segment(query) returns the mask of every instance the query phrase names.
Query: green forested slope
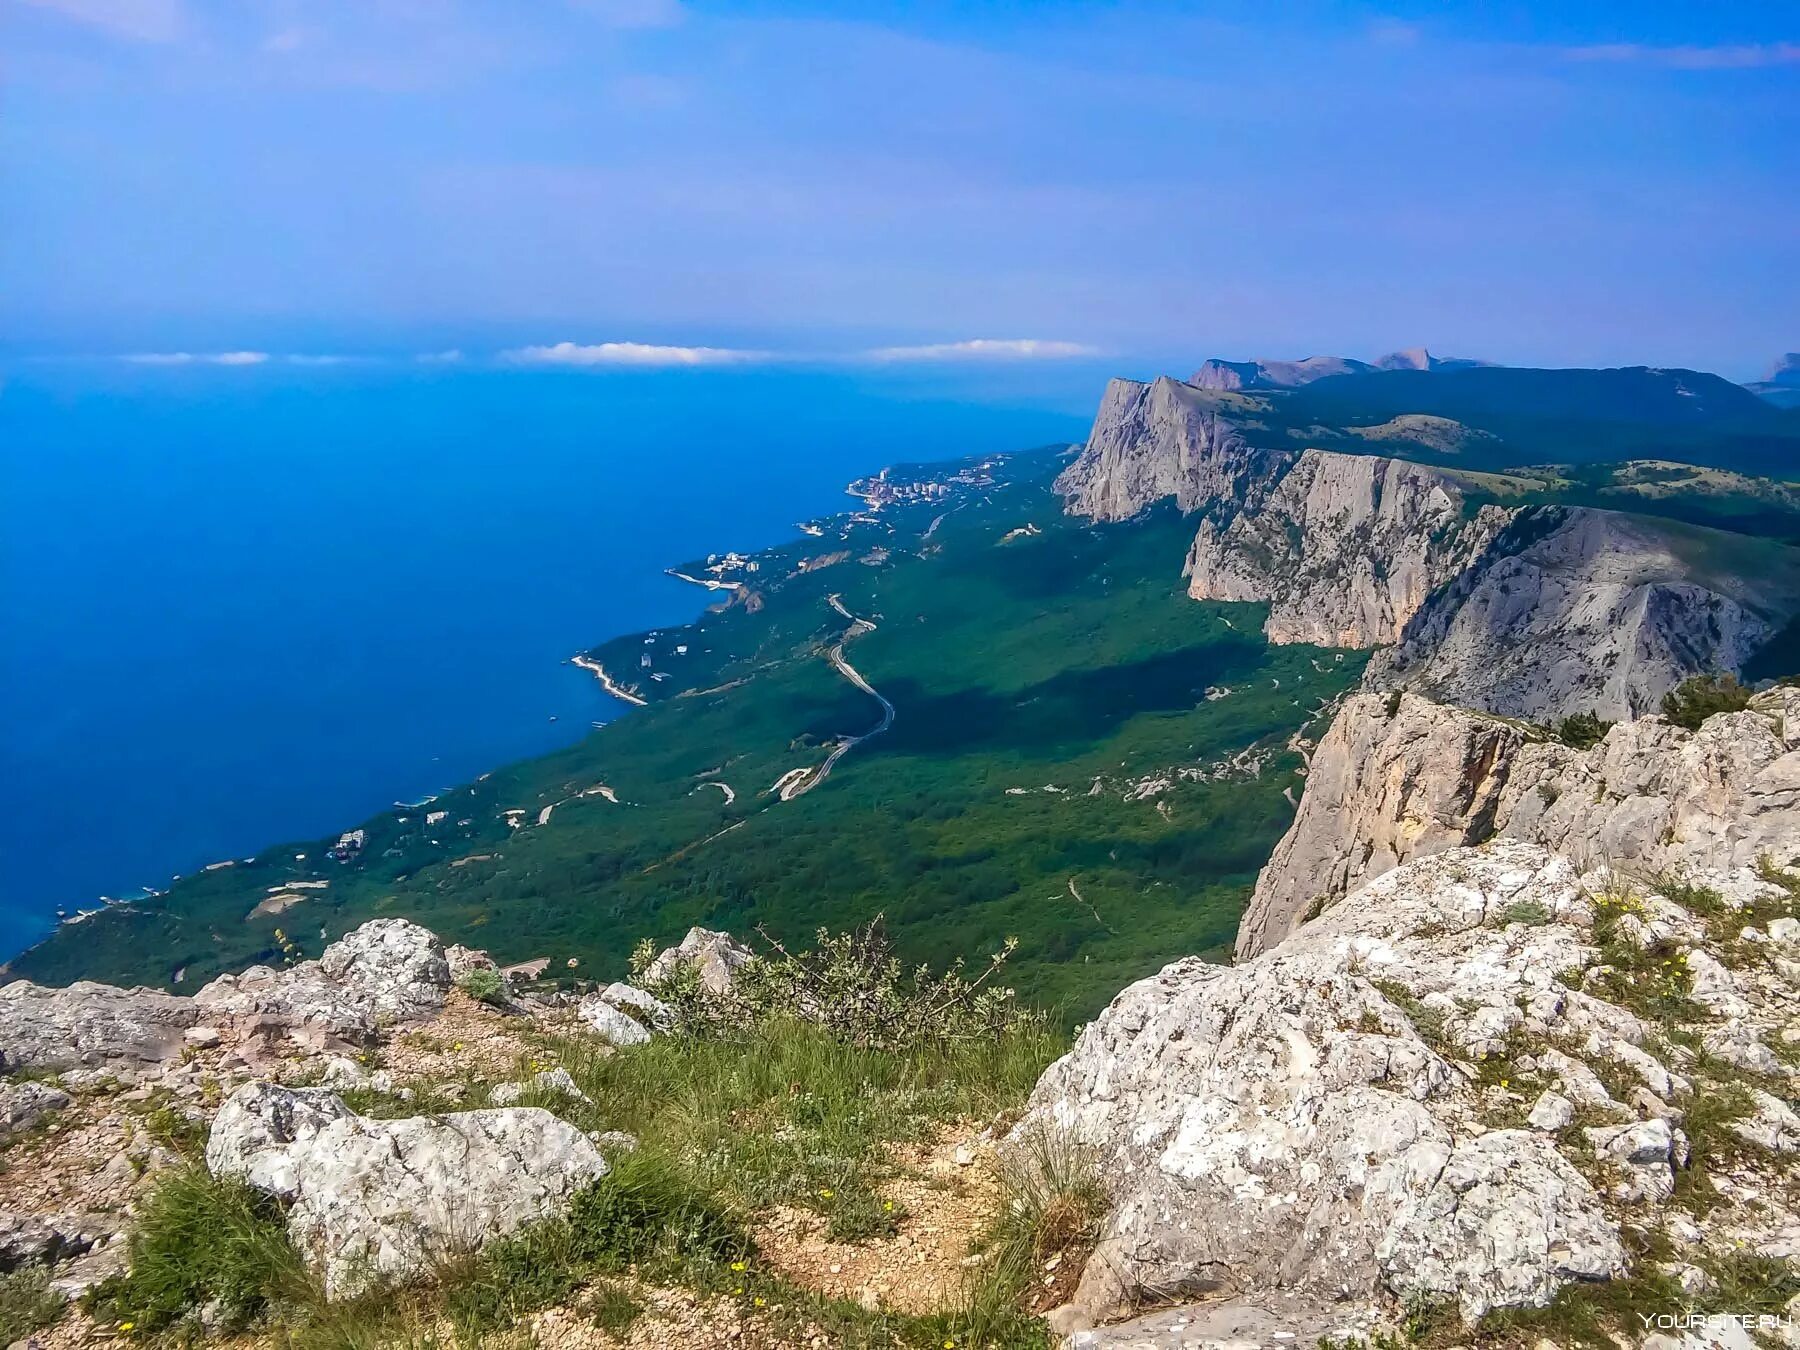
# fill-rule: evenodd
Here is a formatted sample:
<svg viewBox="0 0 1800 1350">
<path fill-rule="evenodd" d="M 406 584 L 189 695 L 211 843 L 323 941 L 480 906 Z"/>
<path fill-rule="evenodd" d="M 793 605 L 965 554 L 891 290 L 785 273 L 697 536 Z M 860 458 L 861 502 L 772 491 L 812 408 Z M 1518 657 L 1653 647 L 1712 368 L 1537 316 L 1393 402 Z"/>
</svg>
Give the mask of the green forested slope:
<svg viewBox="0 0 1800 1350">
<path fill-rule="evenodd" d="M 296 842 L 177 883 L 168 894 L 69 926 L 13 964 L 15 972 L 51 982 L 81 977 L 192 987 L 219 971 L 281 957 L 277 928 L 305 955 L 373 914 L 403 914 L 510 961 L 549 955 L 563 973 L 616 974 L 638 938 L 673 939 L 691 923 L 804 936 L 817 926 L 845 927 L 883 911 L 905 955 L 939 961 L 1019 936 L 1012 976 L 1024 995 L 1084 1016 L 1129 980 L 1180 954 L 1228 947 L 1248 885 L 1290 816 L 1283 789 L 1300 785 L 1288 738 L 1360 673 L 1362 655 L 1265 644 L 1258 607 L 1197 604 L 1185 598 L 1178 569 L 1193 527 L 1171 514 L 1104 528 L 1064 518 L 1048 484 L 1063 458 L 1049 450 L 971 465 L 942 495 L 899 500 L 762 555 L 735 601 L 688 628 L 614 640 L 592 654 L 649 701 L 564 751 L 503 769 L 425 805 L 363 821 L 364 848 L 347 863 L 327 857 L 333 839 Z M 844 657 L 895 710 L 892 728 L 851 748 L 813 788 L 784 801 L 770 789 L 879 723 L 883 709 L 826 659 L 840 641 Z M 1261 772 L 1218 766 L 1254 746 Z M 279 913 L 251 913 L 272 895 L 300 897 Z M 952 476 L 953 467 L 895 478 Z"/>
</svg>

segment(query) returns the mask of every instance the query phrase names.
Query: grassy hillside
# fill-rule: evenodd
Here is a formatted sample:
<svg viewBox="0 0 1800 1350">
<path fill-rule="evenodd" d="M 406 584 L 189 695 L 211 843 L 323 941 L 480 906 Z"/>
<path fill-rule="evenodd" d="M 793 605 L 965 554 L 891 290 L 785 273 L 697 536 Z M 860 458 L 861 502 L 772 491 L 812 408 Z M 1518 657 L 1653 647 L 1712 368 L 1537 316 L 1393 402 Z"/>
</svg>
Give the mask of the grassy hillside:
<svg viewBox="0 0 1800 1350">
<path fill-rule="evenodd" d="M 1283 789 L 1299 787 L 1288 739 L 1361 673 L 1362 655 L 1265 644 L 1257 607 L 1195 604 L 1184 597 L 1178 569 L 1193 527 L 1171 513 L 1102 528 L 1064 518 L 1049 486 L 1063 456 L 1047 451 L 894 476 L 883 509 L 813 525 L 817 532 L 717 574 L 745 586 L 691 627 L 617 639 L 588 654 L 646 704 L 560 753 L 509 767 L 422 805 L 363 821 L 364 843 L 346 862 L 326 856 L 335 839 L 294 842 L 178 882 L 167 894 L 72 924 L 14 963 L 15 972 L 51 982 L 82 977 L 192 987 L 219 971 L 284 958 L 278 931 L 304 956 L 371 915 L 403 914 L 510 961 L 549 955 L 560 972 L 614 974 L 639 936 L 673 939 L 691 924 L 804 936 L 819 924 L 846 929 L 883 910 L 904 956 L 939 962 L 1019 936 L 1012 976 L 1024 996 L 1085 1016 L 1126 982 L 1183 953 L 1228 948 L 1249 883 L 1291 814 Z M 887 700 L 893 725 L 844 752 L 808 787 L 842 740 L 880 726 Z M 876 693 L 865 692 L 829 659 L 834 649 Z M 676 570 L 707 576 L 703 561 Z"/>
</svg>

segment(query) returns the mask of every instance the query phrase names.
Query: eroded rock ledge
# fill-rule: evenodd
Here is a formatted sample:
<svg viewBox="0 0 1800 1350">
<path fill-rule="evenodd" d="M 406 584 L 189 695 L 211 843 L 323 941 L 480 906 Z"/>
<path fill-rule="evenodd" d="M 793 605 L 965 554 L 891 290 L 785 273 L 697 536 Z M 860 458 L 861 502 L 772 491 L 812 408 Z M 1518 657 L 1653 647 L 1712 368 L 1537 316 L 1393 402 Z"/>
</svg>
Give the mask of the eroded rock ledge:
<svg viewBox="0 0 1800 1350">
<path fill-rule="evenodd" d="M 1498 837 L 1536 842 L 1588 867 L 1604 863 L 1651 873 L 1696 866 L 1725 871 L 1750 867 L 1765 855 L 1784 868 L 1800 859 L 1800 690 L 1780 687 L 1757 697 L 1746 711 L 1711 717 L 1695 732 L 1654 716 L 1615 725 L 1592 750 L 1574 750 L 1518 723 L 1446 706 L 1410 695 L 1359 694 L 1346 700 L 1312 757 L 1300 810 L 1261 873 L 1237 940 L 1239 960 L 1258 955 L 1353 889 L 1408 860 Z"/>
<path fill-rule="evenodd" d="M 1471 1320 L 1493 1309 L 1542 1306 L 1568 1285 L 1626 1278 L 1659 1249 L 1696 1268 L 1739 1241 L 1793 1257 L 1800 1241 L 1789 1155 L 1800 1147 L 1799 1121 L 1776 1093 L 1758 1089 L 1730 1128 L 1755 1151 L 1742 1180 L 1729 1180 L 1716 1152 L 1707 1157 L 1725 1198 L 1702 1229 L 1667 1203 L 1692 1158 L 1685 1117 L 1723 1087 L 1697 1051 L 1733 1039 L 1790 1047 L 1797 1039 L 1800 923 L 1778 921 L 1755 933 L 1751 958 L 1720 960 L 1708 921 L 1663 896 L 1622 901 L 1610 883 L 1533 844 L 1508 840 L 1411 861 L 1379 877 L 1266 953 L 1232 968 L 1185 959 L 1126 989 L 1038 1084 L 1014 1142 L 1042 1133 L 1091 1154 L 1111 1200 L 1100 1242 L 1072 1303 L 1056 1316 L 1065 1331 L 1118 1319 L 1142 1305 L 1207 1295 L 1243 1307 L 1281 1297 L 1324 1319 L 1391 1300 L 1453 1303 Z M 1672 1038 L 1628 1003 L 1603 954 L 1666 948 L 1681 963 L 1692 1037 Z"/>
</svg>

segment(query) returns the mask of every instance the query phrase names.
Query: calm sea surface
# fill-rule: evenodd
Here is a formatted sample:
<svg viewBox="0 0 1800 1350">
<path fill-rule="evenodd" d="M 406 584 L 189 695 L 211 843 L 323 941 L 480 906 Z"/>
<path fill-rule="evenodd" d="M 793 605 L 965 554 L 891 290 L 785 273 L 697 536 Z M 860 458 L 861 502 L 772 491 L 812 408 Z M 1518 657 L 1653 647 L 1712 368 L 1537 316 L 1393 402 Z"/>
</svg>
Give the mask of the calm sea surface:
<svg viewBox="0 0 1800 1350">
<path fill-rule="evenodd" d="M 761 547 L 789 535 L 793 522 L 846 507 L 845 481 L 894 461 L 939 458 L 1081 438 L 1100 383 L 1089 374 L 1054 395 L 877 383 L 840 374 L 721 372 L 585 374 L 157 369 L 125 372 L 93 362 L 10 371 L 0 397 L 0 959 L 42 935 L 56 914 L 285 839 L 307 838 L 571 739 L 621 710 L 565 658 L 609 635 L 691 617 L 707 598 L 661 569 L 713 549 Z"/>
</svg>

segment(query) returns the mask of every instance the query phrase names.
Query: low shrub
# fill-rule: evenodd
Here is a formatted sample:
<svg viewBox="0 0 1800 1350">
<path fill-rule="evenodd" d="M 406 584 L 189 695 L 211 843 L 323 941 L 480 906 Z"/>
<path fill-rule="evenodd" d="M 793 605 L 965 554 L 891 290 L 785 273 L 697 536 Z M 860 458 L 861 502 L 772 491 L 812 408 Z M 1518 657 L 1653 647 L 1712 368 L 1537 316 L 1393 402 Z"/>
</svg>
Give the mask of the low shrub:
<svg viewBox="0 0 1800 1350">
<path fill-rule="evenodd" d="M 1552 733 L 1562 744 L 1578 750 L 1587 750 L 1598 744 L 1615 723 L 1601 719 L 1594 713 L 1589 711 L 1568 715 L 1553 726 Z"/>
<path fill-rule="evenodd" d="M 1707 718 L 1719 713 L 1739 711 L 1748 705 L 1753 693 L 1729 673 L 1694 676 L 1667 693 L 1662 700 L 1661 711 L 1668 720 L 1689 730 L 1698 730 Z"/>
<path fill-rule="evenodd" d="M 456 980 L 457 987 L 473 999 L 491 1006 L 504 1007 L 508 1002 L 505 981 L 496 969 L 476 968 L 467 971 Z"/>
<path fill-rule="evenodd" d="M 634 978 L 673 1006 L 676 1030 L 698 1035 L 723 1036 L 772 1019 L 799 1019 L 824 1028 L 834 1039 L 862 1048 L 914 1051 L 932 1045 L 975 1042 L 1043 1025 L 1044 1017 L 1017 1002 L 1014 991 L 991 982 L 1017 948 L 1017 938 L 1008 938 L 977 975 L 969 977 L 961 957 L 942 973 L 922 965 L 907 970 L 898 958 L 880 915 L 869 924 L 844 934 L 818 930 L 813 950 L 795 953 L 759 929 L 771 952 L 739 969 L 729 990 L 719 994 L 701 987 L 691 967 L 666 980 L 650 982 L 646 975 L 653 948 L 641 945 L 633 960 Z"/>
</svg>

